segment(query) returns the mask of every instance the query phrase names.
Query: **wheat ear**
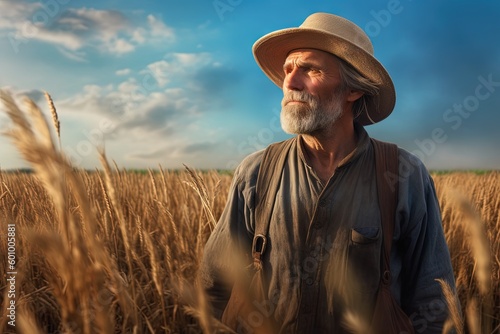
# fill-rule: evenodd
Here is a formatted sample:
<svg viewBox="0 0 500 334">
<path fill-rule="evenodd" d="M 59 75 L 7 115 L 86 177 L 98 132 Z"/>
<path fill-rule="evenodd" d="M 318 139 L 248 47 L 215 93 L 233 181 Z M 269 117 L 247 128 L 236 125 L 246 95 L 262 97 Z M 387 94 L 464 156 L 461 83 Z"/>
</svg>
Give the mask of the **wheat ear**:
<svg viewBox="0 0 500 334">
<path fill-rule="evenodd" d="M 44 92 L 45 97 L 47 101 L 52 117 L 54 127 L 55 127 L 59 142 L 59 146 L 61 147 L 60 128 L 60 123 L 56 109 L 52 98 L 48 92 Z"/>
</svg>

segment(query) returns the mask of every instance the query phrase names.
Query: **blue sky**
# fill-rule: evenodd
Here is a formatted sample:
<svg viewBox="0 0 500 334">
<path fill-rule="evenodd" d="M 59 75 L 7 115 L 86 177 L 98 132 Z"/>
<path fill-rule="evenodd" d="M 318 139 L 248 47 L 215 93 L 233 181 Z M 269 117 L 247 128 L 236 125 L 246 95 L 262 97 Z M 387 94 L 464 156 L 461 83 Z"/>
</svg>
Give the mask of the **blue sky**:
<svg viewBox="0 0 500 334">
<path fill-rule="evenodd" d="M 321 11 L 344 16 L 359 25 L 372 39 L 376 56 L 392 75 L 397 91 L 397 103 L 393 114 L 383 122 L 365 128 L 374 137 L 395 143 L 420 157 L 430 169 L 500 169 L 500 45 L 498 38 L 500 31 L 500 1 L 432 1 L 428 0 L 350 1 L 296 1 L 204 0 L 160 1 L 0 0 L 0 87 L 20 96 L 27 95 L 47 110 L 42 91 L 48 91 L 54 99 L 60 118 L 62 147 L 76 166 L 91 169 L 99 167 L 96 147 L 104 146 L 109 159 L 126 168 L 181 168 L 183 163 L 196 168 L 234 168 L 244 156 L 273 142 L 288 138 L 278 126 L 281 90 L 269 81 L 255 63 L 250 48 L 258 38 L 274 30 L 297 26 L 311 13 Z M 27 167 L 7 138 L 0 136 L 0 169 Z M 5 115 L 0 113 L 0 129 L 6 129 L 9 123 Z"/>
</svg>

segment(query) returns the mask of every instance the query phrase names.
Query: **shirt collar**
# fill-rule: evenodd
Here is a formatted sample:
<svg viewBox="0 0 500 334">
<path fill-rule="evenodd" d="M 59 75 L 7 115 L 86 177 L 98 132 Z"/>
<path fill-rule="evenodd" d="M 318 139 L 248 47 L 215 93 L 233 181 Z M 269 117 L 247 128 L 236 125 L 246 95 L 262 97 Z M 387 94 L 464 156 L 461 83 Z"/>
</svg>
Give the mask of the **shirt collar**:
<svg viewBox="0 0 500 334">
<path fill-rule="evenodd" d="M 362 125 L 356 122 L 354 124 L 354 129 L 357 135 L 358 140 L 355 149 L 344 158 L 339 164 L 336 168 L 341 168 L 346 166 L 355 161 L 369 148 L 370 142 L 370 138 L 368 134 Z M 299 155 L 300 159 L 308 166 L 307 161 L 304 155 L 304 150 L 302 141 L 299 134 L 297 137 L 297 143 Z"/>
</svg>

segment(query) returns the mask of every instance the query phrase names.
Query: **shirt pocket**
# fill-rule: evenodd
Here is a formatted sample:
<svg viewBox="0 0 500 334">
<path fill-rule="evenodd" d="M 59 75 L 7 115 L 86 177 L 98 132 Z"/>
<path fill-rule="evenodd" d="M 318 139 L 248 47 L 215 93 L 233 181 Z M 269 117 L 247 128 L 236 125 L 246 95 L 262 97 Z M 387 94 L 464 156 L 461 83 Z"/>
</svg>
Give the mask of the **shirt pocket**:
<svg viewBox="0 0 500 334">
<path fill-rule="evenodd" d="M 379 237 L 379 233 L 380 229 L 377 227 L 358 227 L 360 228 L 355 228 L 351 229 L 351 242 L 355 244 L 362 245 L 366 245 L 377 242 L 377 241 Z"/>
<path fill-rule="evenodd" d="M 382 242 L 381 229 L 378 227 L 355 227 L 350 230 L 347 257 L 347 261 L 346 266 L 347 270 L 345 279 L 351 291 L 356 303 L 364 303 L 370 305 L 374 300 L 379 285 L 381 260 L 381 248 Z"/>
</svg>

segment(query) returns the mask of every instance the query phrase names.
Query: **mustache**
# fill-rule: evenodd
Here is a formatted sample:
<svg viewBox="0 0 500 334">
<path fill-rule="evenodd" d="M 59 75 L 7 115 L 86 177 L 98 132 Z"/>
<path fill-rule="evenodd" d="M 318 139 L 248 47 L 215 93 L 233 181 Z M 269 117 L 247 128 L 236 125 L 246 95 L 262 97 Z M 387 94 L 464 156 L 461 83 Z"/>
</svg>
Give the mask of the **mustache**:
<svg viewBox="0 0 500 334">
<path fill-rule="evenodd" d="M 310 104 L 314 101 L 314 97 L 311 95 L 305 92 L 300 92 L 292 91 L 284 94 L 282 101 L 282 106 L 284 106 L 290 102 L 294 101 L 303 102 Z"/>
</svg>

